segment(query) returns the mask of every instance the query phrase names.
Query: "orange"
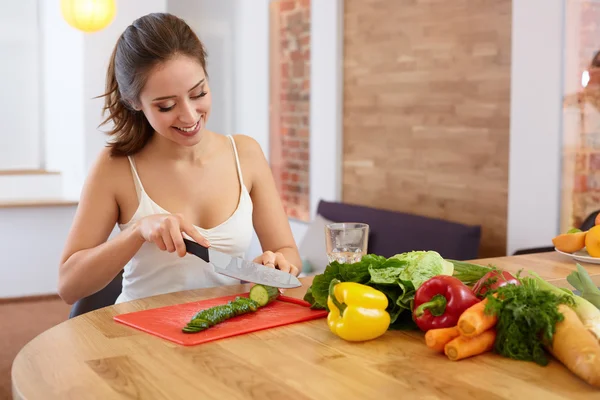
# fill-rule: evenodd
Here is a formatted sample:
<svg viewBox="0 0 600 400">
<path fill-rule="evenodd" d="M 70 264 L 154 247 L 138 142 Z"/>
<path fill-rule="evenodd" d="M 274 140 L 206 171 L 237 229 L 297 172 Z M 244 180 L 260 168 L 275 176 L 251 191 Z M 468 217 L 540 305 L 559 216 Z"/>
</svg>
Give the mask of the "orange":
<svg viewBox="0 0 600 400">
<path fill-rule="evenodd" d="M 587 231 L 587 234 L 585 238 L 585 246 L 587 251 L 590 256 L 595 257 L 600 257 L 600 225 L 596 225 Z"/>
<path fill-rule="evenodd" d="M 585 247 L 586 243 L 587 232 L 577 231 L 579 232 L 561 234 L 552 239 L 552 241 L 556 249 L 568 253 L 572 253 L 582 249 Z"/>
</svg>

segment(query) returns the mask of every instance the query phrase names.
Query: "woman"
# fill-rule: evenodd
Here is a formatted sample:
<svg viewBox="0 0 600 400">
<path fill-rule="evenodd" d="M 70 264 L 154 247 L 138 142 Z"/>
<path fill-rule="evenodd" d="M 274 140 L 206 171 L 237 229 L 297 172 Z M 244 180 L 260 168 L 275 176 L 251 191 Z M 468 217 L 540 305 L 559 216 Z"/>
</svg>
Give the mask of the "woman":
<svg viewBox="0 0 600 400">
<path fill-rule="evenodd" d="M 301 261 L 268 164 L 257 142 L 246 135 L 224 136 L 205 129 L 211 108 L 211 95 L 203 45 L 187 24 L 175 16 L 163 13 L 144 16 L 128 27 L 117 41 L 107 73 L 105 108 L 109 116 L 103 123 L 113 122 L 114 128 L 108 133 L 112 138 L 93 166 L 83 189 L 78 209 L 62 255 L 59 273 L 59 295 L 70 304 L 103 288 L 123 270 L 123 290 L 116 303 L 167 292 L 240 283 L 239 281 L 217 274 L 203 260 L 186 253 L 183 236 L 230 255 L 242 257 L 250 245 L 253 227 L 265 252 L 254 261 L 296 275 L 300 273 Z M 115 238 L 106 241 L 117 222 L 121 231 Z"/>
</svg>

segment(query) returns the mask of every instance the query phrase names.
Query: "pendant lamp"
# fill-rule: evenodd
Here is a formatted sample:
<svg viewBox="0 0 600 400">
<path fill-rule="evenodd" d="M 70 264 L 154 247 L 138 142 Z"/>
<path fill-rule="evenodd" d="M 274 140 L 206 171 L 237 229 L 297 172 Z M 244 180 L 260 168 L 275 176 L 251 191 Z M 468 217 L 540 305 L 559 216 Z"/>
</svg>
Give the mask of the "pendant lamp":
<svg viewBox="0 0 600 400">
<path fill-rule="evenodd" d="M 89 33 L 98 31 L 104 28 L 110 24 L 114 18 L 116 11 L 116 7 L 115 0 L 61 0 L 61 9 L 62 15 L 66 22 L 73 27 L 84 32 Z"/>
</svg>

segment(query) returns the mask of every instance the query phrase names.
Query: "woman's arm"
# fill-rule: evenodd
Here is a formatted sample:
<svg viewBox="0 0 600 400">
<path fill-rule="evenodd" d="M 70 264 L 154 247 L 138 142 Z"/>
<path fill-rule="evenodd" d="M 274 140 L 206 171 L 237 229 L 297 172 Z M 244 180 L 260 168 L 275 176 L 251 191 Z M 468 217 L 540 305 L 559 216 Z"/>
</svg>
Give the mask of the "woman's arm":
<svg viewBox="0 0 600 400">
<path fill-rule="evenodd" d="M 144 242 L 142 236 L 138 233 L 137 226 L 133 226 L 119 234 L 111 240 L 107 240 L 118 219 L 119 209 L 116 199 L 113 181 L 118 174 L 115 170 L 115 160 L 111 159 L 107 148 L 105 149 L 92 168 L 84 186 L 77 211 L 62 254 L 59 271 L 58 293 L 66 303 L 72 304 L 77 300 L 92 294 L 104 288 L 123 268 L 139 249 Z"/>
<path fill-rule="evenodd" d="M 240 158 L 246 161 L 244 170 L 250 172 L 251 184 L 250 194 L 253 202 L 253 223 L 263 251 L 263 264 L 276 263 L 277 253 L 281 253 L 285 260 L 294 266 L 297 271 L 290 271 L 297 275 L 301 270 L 302 264 L 298 249 L 293 237 L 288 218 L 285 212 L 269 165 L 259 145 L 253 138 L 242 135 L 236 135 L 235 140 L 240 153 Z"/>
</svg>

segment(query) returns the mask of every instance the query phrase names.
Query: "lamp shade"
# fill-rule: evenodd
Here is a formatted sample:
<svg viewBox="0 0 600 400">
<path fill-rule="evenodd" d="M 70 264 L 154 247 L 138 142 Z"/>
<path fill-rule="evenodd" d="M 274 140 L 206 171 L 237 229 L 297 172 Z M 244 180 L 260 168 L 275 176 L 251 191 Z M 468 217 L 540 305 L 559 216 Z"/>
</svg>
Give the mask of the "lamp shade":
<svg viewBox="0 0 600 400">
<path fill-rule="evenodd" d="M 116 10 L 115 0 L 61 0 L 61 11 L 64 19 L 71 26 L 84 32 L 95 32 L 104 28 L 110 24 L 114 18 Z"/>
</svg>

